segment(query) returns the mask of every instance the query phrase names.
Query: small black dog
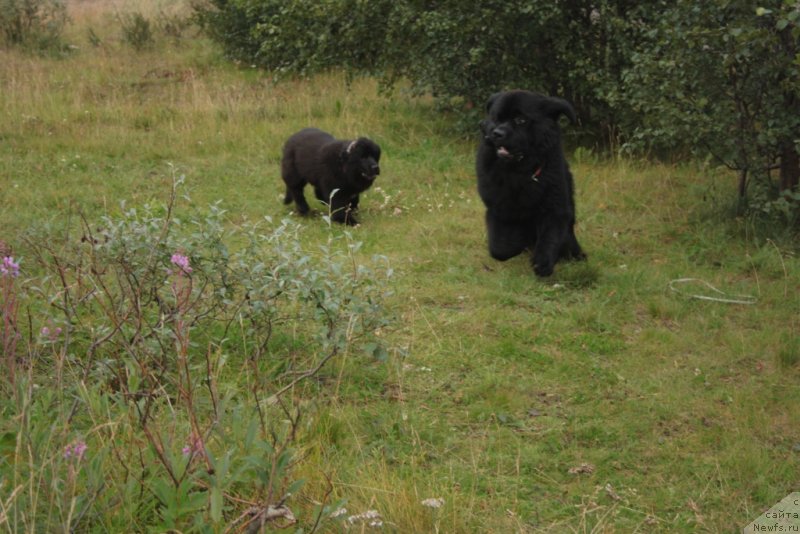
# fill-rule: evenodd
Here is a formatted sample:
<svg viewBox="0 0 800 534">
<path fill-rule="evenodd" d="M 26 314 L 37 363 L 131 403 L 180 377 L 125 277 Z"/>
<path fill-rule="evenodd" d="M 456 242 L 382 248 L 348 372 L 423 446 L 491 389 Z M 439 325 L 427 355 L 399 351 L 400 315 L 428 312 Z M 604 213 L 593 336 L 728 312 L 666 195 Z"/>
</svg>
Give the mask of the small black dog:
<svg viewBox="0 0 800 534">
<path fill-rule="evenodd" d="M 286 184 L 285 204 L 289 204 L 294 200 L 301 215 L 309 213 L 309 206 L 304 196 L 303 190 L 306 183 L 311 184 L 318 199 L 329 204 L 334 221 L 351 225 L 358 224 L 352 212 L 358 208 L 359 194 L 370 187 L 380 172 L 379 163 L 381 149 L 375 142 L 363 137 L 353 141 L 335 139 L 332 135 L 315 128 L 306 128 L 292 135 L 285 144 L 281 166 L 283 179 Z"/>
<path fill-rule="evenodd" d="M 540 276 L 550 276 L 558 259 L 585 259 L 584 254 L 574 234 L 575 215 L 573 178 L 562 150 L 558 119 L 563 114 L 574 123 L 576 119 L 572 106 L 565 100 L 541 95 L 527 91 L 516 90 L 498 93 L 490 97 L 486 106 L 488 118 L 481 123 L 483 138 L 477 154 L 476 166 L 479 194 L 487 208 L 486 216 L 489 250 L 493 258 L 503 261 L 531 249 L 534 272 Z"/>
</svg>

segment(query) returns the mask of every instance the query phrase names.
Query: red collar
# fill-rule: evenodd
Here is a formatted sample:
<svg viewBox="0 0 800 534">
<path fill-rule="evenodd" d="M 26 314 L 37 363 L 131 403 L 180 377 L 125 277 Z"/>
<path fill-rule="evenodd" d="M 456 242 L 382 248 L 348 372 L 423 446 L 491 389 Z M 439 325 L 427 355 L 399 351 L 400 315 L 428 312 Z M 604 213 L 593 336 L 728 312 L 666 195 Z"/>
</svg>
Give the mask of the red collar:
<svg viewBox="0 0 800 534">
<path fill-rule="evenodd" d="M 542 172 L 542 167 L 540 167 L 533 173 L 532 178 L 532 180 L 536 182 L 538 182 L 538 178 L 539 178 Z"/>
</svg>

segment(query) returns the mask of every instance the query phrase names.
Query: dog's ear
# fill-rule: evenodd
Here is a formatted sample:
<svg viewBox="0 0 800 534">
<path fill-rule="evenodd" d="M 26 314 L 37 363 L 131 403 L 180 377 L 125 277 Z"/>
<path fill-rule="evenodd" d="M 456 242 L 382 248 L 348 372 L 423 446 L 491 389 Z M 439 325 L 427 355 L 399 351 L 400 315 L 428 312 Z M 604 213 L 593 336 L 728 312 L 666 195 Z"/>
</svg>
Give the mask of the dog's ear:
<svg viewBox="0 0 800 534">
<path fill-rule="evenodd" d="M 350 157 L 351 153 L 352 153 L 356 146 L 358 141 L 354 140 L 355 141 L 349 141 L 345 143 L 339 155 L 341 163 L 346 163 Z"/>
<path fill-rule="evenodd" d="M 491 110 L 492 107 L 495 102 L 503 93 L 504 92 L 498 92 L 490 96 L 486 103 L 485 109 L 487 113 Z"/>
<path fill-rule="evenodd" d="M 548 97 L 541 102 L 540 108 L 545 115 L 557 122 L 561 114 L 565 115 L 569 119 L 572 124 L 575 124 L 577 119 L 572 105 L 564 99 L 553 97 Z"/>
</svg>

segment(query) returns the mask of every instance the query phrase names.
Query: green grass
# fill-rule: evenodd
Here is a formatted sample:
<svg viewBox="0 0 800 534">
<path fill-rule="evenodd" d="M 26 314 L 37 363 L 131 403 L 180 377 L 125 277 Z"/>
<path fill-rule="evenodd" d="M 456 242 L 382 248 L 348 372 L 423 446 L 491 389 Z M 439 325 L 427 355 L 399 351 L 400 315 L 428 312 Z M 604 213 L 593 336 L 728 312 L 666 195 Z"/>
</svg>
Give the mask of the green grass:
<svg viewBox="0 0 800 534">
<path fill-rule="evenodd" d="M 0 50 L 0 236 L 26 264 L 26 249 L 19 236 L 30 226 L 47 220 L 59 228 L 80 211 L 92 217 L 167 197 L 172 174 L 184 174 L 194 206 L 221 200 L 232 227 L 250 219 L 294 217 L 281 202 L 280 155 L 283 141 L 298 128 L 314 125 L 343 138 L 368 135 L 383 146 L 382 176 L 362 200 L 362 225 L 351 231 L 363 258 L 384 254 L 396 272 L 390 307 L 398 319 L 383 335 L 395 349 L 385 363 L 354 352 L 331 362 L 308 402 L 298 446 L 302 453 L 295 475 L 308 481 L 292 507 L 307 530 L 314 522 L 310 511 L 332 482 L 331 500 L 344 499 L 350 513 L 378 509 L 389 532 L 728 532 L 739 529 L 800 485 L 800 348 L 800 269 L 796 241 L 759 241 L 742 237 L 749 223 L 708 216 L 718 205 L 702 200 L 706 183 L 733 190 L 735 181 L 690 164 L 668 165 L 587 157 L 571 158 L 577 185 L 578 236 L 590 256 L 586 264 L 558 264 L 554 277 L 538 280 L 523 256 L 500 264 L 488 256 L 473 168 L 475 140 L 459 138 L 429 100 L 410 98 L 401 90 L 382 98 L 372 80 L 347 81 L 335 73 L 307 80 L 274 82 L 264 73 L 228 64 L 202 39 L 186 39 L 137 54 L 108 36 L 98 49 L 85 44 L 66 60 L 36 58 Z M 704 302 L 670 291 L 669 281 L 685 277 L 699 278 L 728 293 L 757 296 L 752 306 Z M 330 232 L 319 216 L 302 219 L 304 240 L 323 243 Z M 419 502 L 432 496 L 446 499 L 440 510 L 424 508 Z M 291 337 L 276 338 L 277 350 L 297 350 Z M 569 472 L 585 462 L 590 472 Z"/>
</svg>

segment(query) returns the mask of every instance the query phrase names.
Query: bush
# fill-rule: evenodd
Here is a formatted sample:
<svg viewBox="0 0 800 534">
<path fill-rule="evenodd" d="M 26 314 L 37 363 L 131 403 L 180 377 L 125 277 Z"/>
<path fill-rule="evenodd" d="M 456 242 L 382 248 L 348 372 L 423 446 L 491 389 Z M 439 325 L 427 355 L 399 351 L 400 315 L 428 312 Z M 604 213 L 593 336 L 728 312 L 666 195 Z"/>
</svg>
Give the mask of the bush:
<svg viewBox="0 0 800 534">
<path fill-rule="evenodd" d="M 471 124 L 475 125 L 489 95 L 502 89 L 524 88 L 565 98 L 573 104 L 579 117 L 585 141 L 596 146 L 609 146 L 619 133 L 619 127 L 628 120 L 624 108 L 608 98 L 608 94 L 618 85 L 619 74 L 628 63 L 627 49 L 635 44 L 636 32 L 630 31 L 622 21 L 622 13 L 637 12 L 642 19 L 651 13 L 628 1 L 600 2 L 583 1 L 559 3 L 541 1 L 483 1 L 469 0 L 424 8 L 413 2 L 399 2 L 393 11 L 386 60 L 388 73 L 410 79 L 417 90 L 431 92 L 450 108 L 467 115 Z"/>
<path fill-rule="evenodd" d="M 281 73 L 307 74 L 336 67 L 380 76 L 388 87 L 399 79 L 409 79 L 415 92 L 436 94 L 440 104 L 474 117 L 474 108 L 481 108 L 489 95 L 502 88 L 523 87 L 563 96 L 574 103 L 585 124 L 608 135 L 619 123 L 620 108 L 612 109 L 606 95 L 618 81 L 618 75 L 627 63 L 627 49 L 637 35 L 620 21 L 639 3 L 622 0 L 598 4 L 587 0 L 557 4 L 545 1 L 499 0 L 445 1 L 433 5 L 408 0 L 363 2 L 359 0 L 293 1 L 214 0 L 194 5 L 196 15 L 207 32 L 224 47 L 230 57 Z M 640 18 L 655 12 L 641 9 Z"/>
<path fill-rule="evenodd" d="M 248 9 L 244 1 L 228 0 L 194 0 L 193 5 L 194 17 L 199 26 L 214 40 L 220 44 L 231 59 L 241 61 L 254 61 L 261 46 L 260 40 L 252 35 L 252 31 L 261 21 L 260 11 L 254 8 Z"/>
<path fill-rule="evenodd" d="M 64 48 L 60 38 L 67 21 L 66 5 L 60 0 L 0 0 L 0 34 L 4 46 L 17 46 L 39 51 L 59 51 Z"/>
<path fill-rule="evenodd" d="M 45 228 L 30 234 L 26 262 L 8 262 L 10 274 L 23 267 L 18 277 L 1 276 L 0 310 L 14 310 L 14 320 L 3 321 L 0 339 L 13 341 L 16 357 L 4 359 L 0 399 L 0 491 L 6 496 L 3 518 L 18 518 L 43 530 L 196 532 L 261 524 L 288 525 L 298 519 L 291 507 L 304 482 L 292 477 L 292 468 L 303 459 L 294 452 L 300 431 L 299 422 L 320 385 L 307 379 L 324 372 L 325 365 L 341 353 L 362 347 L 370 354 L 385 354 L 376 331 L 389 323 L 383 303 L 391 270 L 362 265 L 354 258 L 359 245 L 346 235 L 334 236 L 316 253 L 300 245 L 298 224 L 266 220 L 230 233 L 225 228 L 225 211 L 215 204 L 206 212 L 178 218 L 173 197 L 166 205 L 124 209 L 122 215 L 83 222 L 80 240 L 58 240 Z M 15 480 L 38 480 L 35 494 L 27 494 L 27 484 L 15 490 L 6 484 Z M 332 508 L 320 505 L 308 522 L 323 518 Z M 25 320 L 16 320 L 17 310 L 31 310 Z M 16 303 L 5 302 L 12 291 Z"/>
<path fill-rule="evenodd" d="M 326 0 L 322 1 L 304 0 L 283 1 L 275 0 L 212 0 L 206 3 L 195 3 L 194 8 L 197 21 L 214 39 L 221 43 L 230 57 L 280 73 L 310 74 L 334 67 L 343 67 L 352 72 L 375 72 L 380 64 L 384 36 L 392 3 L 388 0 Z"/>
<path fill-rule="evenodd" d="M 640 150 L 644 145 L 668 150 L 687 149 L 699 157 L 711 156 L 719 163 L 739 173 L 738 188 L 742 206 L 767 214 L 784 213 L 789 221 L 798 219 L 791 213 L 793 198 L 790 190 L 797 188 L 800 171 L 797 152 L 800 145 L 800 64 L 795 60 L 800 51 L 800 7 L 795 3 L 776 0 L 762 2 L 758 10 L 747 0 L 713 2 L 700 6 L 687 0 L 680 0 L 663 12 L 660 21 L 650 27 L 640 49 L 632 54 L 632 66 L 624 73 L 624 98 L 642 121 L 631 131 L 630 144 Z M 778 181 L 772 178 L 777 169 Z"/>
<path fill-rule="evenodd" d="M 336 67 L 379 76 L 389 88 L 399 79 L 408 80 L 416 93 L 433 94 L 442 107 L 455 111 L 472 133 L 487 97 L 502 88 L 526 88 L 563 97 L 574 104 L 587 143 L 645 154 L 712 156 L 718 163 L 740 172 L 739 189 L 742 206 L 753 212 L 786 214 L 783 220 L 798 220 L 794 196 L 800 180 L 800 72 L 796 59 L 800 51 L 800 9 L 795 1 L 765 0 L 757 6 L 746 0 L 725 0 L 699 5 L 688 0 L 661 0 L 647 4 L 630 0 L 577 0 L 556 3 L 545 0 L 448 0 L 433 3 L 410 0 L 366 2 L 358 0 L 290 1 L 214 0 L 195 5 L 195 12 L 208 32 L 223 45 L 231 57 L 281 73 L 307 74 Z"/>
<path fill-rule="evenodd" d="M 136 12 L 119 16 L 120 23 L 122 28 L 122 41 L 136 49 L 134 50 L 140 51 L 153 46 L 155 42 L 153 30 L 150 20 L 141 13 Z"/>
</svg>

